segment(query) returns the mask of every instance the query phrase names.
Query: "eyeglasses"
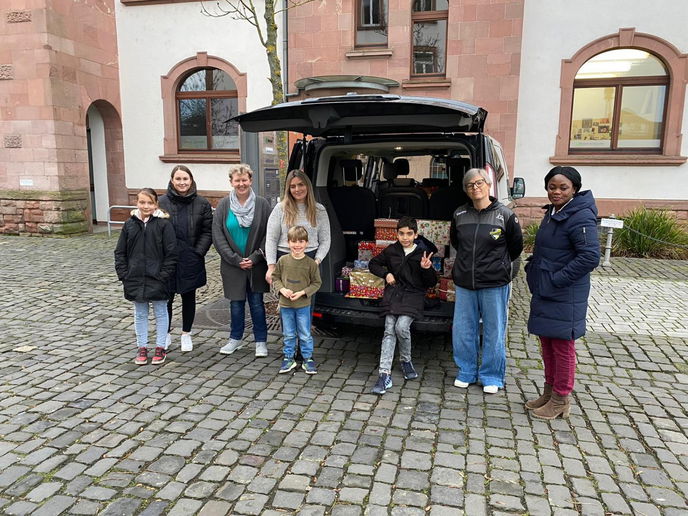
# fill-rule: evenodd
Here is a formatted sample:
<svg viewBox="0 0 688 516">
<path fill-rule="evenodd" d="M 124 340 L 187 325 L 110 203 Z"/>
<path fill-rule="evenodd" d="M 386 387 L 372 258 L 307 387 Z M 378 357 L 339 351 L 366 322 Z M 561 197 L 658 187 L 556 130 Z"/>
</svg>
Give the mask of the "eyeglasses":
<svg viewBox="0 0 688 516">
<path fill-rule="evenodd" d="M 474 182 L 466 184 L 466 189 L 478 189 L 482 187 L 482 186 L 486 184 L 486 180 L 481 179 Z"/>
</svg>

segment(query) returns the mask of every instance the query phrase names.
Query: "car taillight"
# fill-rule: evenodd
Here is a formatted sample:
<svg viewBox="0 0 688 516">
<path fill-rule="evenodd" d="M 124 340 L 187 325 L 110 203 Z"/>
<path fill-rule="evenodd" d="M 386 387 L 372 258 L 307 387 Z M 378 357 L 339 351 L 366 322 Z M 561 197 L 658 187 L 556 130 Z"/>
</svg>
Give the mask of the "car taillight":
<svg viewBox="0 0 688 516">
<path fill-rule="evenodd" d="M 319 312 L 313 312 L 312 315 L 313 318 L 317 318 L 321 319 L 323 318 L 323 314 Z"/>
</svg>

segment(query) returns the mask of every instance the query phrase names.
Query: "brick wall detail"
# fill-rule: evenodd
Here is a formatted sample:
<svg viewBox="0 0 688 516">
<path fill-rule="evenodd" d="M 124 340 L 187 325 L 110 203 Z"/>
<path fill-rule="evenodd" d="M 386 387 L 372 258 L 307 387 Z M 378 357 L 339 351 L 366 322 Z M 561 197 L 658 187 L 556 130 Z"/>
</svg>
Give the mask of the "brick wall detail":
<svg viewBox="0 0 688 516">
<path fill-rule="evenodd" d="M 89 224 L 86 218 L 88 207 L 88 192 L 82 191 L 56 193 L 52 192 L 28 191 L 0 191 L 0 234 L 31 235 L 52 235 L 63 236 L 83 233 L 89 230 Z"/>
<path fill-rule="evenodd" d="M 3 141 L 4 139 L 4 148 L 22 148 L 22 139 L 21 135 L 5 135 Z"/>
<path fill-rule="evenodd" d="M 0 64 L 0 80 L 10 80 L 14 79 L 14 69 L 13 65 L 9 64 Z"/>
<path fill-rule="evenodd" d="M 612 215 L 617 217 L 621 217 L 636 209 L 643 207 L 650 209 L 662 210 L 673 213 L 679 222 L 688 224 L 688 200 L 655 200 L 613 199 L 596 199 L 599 217 L 608 217 Z M 544 214 L 542 207 L 550 202 L 544 197 L 528 197 L 517 201 L 515 211 L 519 217 L 521 226 L 525 227 L 533 223 L 540 223 Z"/>
<path fill-rule="evenodd" d="M 31 11 L 27 10 L 14 10 L 6 12 L 6 19 L 7 23 L 16 23 L 31 22 L 32 16 Z"/>
</svg>

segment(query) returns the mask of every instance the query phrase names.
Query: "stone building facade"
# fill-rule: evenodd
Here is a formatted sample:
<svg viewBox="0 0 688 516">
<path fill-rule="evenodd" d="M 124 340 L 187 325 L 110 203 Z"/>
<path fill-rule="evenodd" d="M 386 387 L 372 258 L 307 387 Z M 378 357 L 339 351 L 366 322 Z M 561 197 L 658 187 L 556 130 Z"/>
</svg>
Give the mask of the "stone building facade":
<svg viewBox="0 0 688 516">
<path fill-rule="evenodd" d="M 89 176 L 89 145 L 97 151 L 90 158 L 101 158 L 93 164 L 109 188 L 100 204 L 126 201 L 121 123 L 119 113 L 119 91 L 115 20 L 113 0 L 7 0 L 0 7 L 0 232 L 14 234 L 71 234 L 89 231 L 94 203 L 91 185 L 95 180 Z M 89 114 L 98 119 L 100 141 L 89 141 Z"/>
</svg>

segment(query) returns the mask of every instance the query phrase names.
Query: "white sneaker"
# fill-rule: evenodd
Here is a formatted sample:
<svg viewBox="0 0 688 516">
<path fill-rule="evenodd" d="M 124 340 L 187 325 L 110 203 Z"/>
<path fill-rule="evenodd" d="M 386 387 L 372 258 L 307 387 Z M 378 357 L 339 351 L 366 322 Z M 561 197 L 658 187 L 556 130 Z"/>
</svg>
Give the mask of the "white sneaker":
<svg viewBox="0 0 688 516">
<path fill-rule="evenodd" d="M 467 382 L 462 381 L 458 379 L 455 379 L 454 384 L 455 387 L 464 388 L 464 389 L 469 387 L 470 384 Z"/>
<path fill-rule="evenodd" d="M 192 341 L 191 336 L 190 334 L 182 334 L 181 337 L 181 351 L 183 352 L 192 351 L 193 349 L 193 345 Z"/>
<path fill-rule="evenodd" d="M 255 357 L 267 357 L 268 355 L 268 350 L 266 342 L 256 342 L 255 353 Z"/>
<path fill-rule="evenodd" d="M 483 392 L 489 394 L 495 394 L 499 391 L 499 387 L 495 385 L 487 385 L 483 386 Z"/>
<path fill-rule="evenodd" d="M 169 332 L 166 337 L 165 345 L 165 349 L 168 350 L 170 349 L 171 343 L 171 335 Z"/>
<path fill-rule="evenodd" d="M 241 340 L 232 339 L 230 338 L 228 343 L 220 349 L 220 354 L 231 354 L 245 345 L 245 341 Z"/>
</svg>

